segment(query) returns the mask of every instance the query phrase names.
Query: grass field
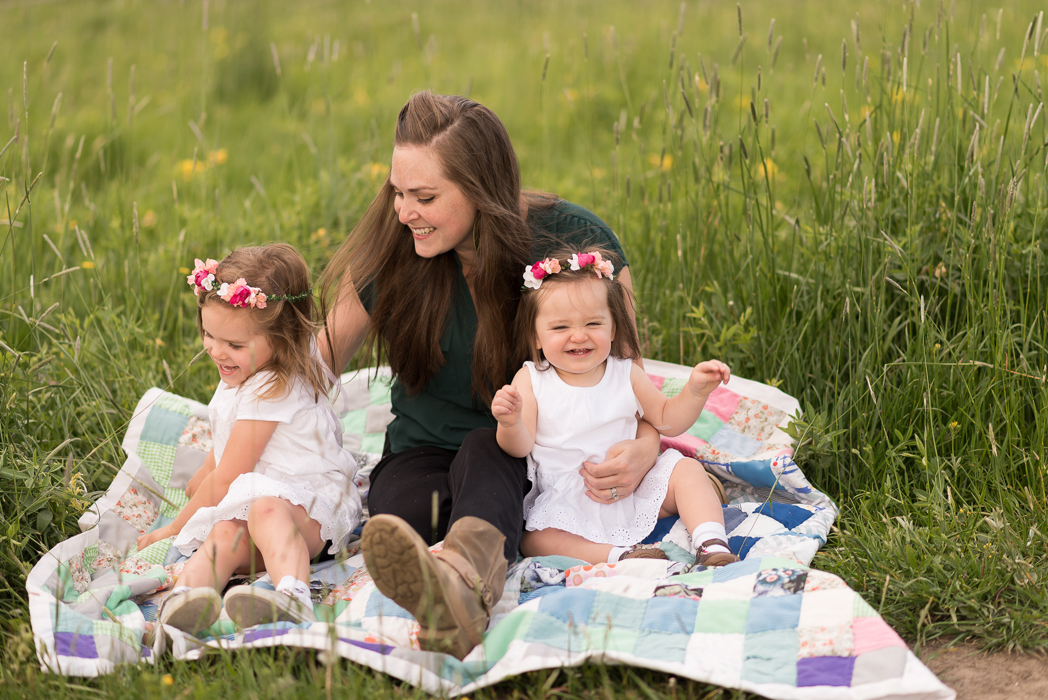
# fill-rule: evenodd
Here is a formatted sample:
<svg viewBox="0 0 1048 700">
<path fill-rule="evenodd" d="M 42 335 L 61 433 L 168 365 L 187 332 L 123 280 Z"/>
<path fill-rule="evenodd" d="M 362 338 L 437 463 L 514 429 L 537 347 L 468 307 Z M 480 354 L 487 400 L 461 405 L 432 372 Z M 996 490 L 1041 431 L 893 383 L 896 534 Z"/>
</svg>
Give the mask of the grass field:
<svg viewBox="0 0 1048 700">
<path fill-rule="evenodd" d="M 27 617 L 24 577 L 43 551 L 77 531 L 75 519 L 123 461 L 118 442 L 133 405 L 150 385 L 206 401 L 217 379 L 208 365 L 189 365 L 199 346 L 184 276 L 194 257 L 221 257 L 236 245 L 282 240 L 298 245 L 319 272 L 387 173 L 395 113 L 414 89 L 467 94 L 499 113 L 515 142 L 527 186 L 560 194 L 597 212 L 616 229 L 632 262 L 645 355 L 677 363 L 719 356 L 739 375 L 778 385 L 801 400 L 805 416 L 793 424 L 801 468 L 842 507 L 837 528 L 813 565 L 839 574 L 911 642 L 968 638 L 991 649 L 1048 646 L 1046 448 L 1048 441 L 1047 119 L 1041 81 L 1048 78 L 1048 30 L 1037 2 L 774 3 L 644 2 L 415 3 L 127 2 L 0 2 L 0 98 L 9 104 L 0 130 L 0 696 L 264 697 L 338 692 L 397 698 L 416 691 L 346 663 L 324 668 L 312 654 L 282 651 L 215 657 L 205 663 L 128 668 L 96 681 L 70 681 L 38 673 Z M 734 697 L 733 693 L 644 671 L 591 667 L 532 674 L 478 694 L 484 697 Z"/>
</svg>

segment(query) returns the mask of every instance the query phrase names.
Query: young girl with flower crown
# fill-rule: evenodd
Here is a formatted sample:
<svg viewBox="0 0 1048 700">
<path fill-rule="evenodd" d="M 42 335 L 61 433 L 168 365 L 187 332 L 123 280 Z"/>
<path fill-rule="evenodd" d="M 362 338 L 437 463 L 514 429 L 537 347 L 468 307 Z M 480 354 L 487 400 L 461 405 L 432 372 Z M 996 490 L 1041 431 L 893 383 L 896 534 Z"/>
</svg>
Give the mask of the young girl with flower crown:
<svg viewBox="0 0 1048 700">
<path fill-rule="evenodd" d="M 160 539 L 175 536 L 173 546 L 191 556 L 159 613 L 159 621 L 193 634 L 214 624 L 223 606 L 240 628 L 284 619 L 296 623 L 315 620 L 308 584 L 310 560 L 328 544 L 330 553 L 339 550 L 359 522 L 362 508 L 353 480 L 355 461 L 341 445 L 342 429 L 326 397 L 335 379 L 320 359 L 314 338 L 316 314 L 306 262 L 294 248 L 284 243 L 236 250 L 221 262 L 198 260 L 188 281 L 197 297 L 198 325 L 203 344 L 221 379 L 208 408 L 215 445 L 186 491 L 192 497 L 173 522 L 139 537 L 139 551 Z M 240 585 L 219 596 L 233 573 L 265 569 L 276 584 L 275 590 Z"/>
<path fill-rule="evenodd" d="M 693 425 L 713 389 L 730 378 L 730 369 L 716 359 L 697 364 L 679 395 L 667 399 L 634 360 L 640 359 L 639 344 L 628 311 L 629 300 L 624 288 L 615 280 L 613 264 L 599 250 L 582 253 L 565 252 L 525 268 L 524 289 L 516 321 L 517 338 L 529 347 L 532 357 L 508 384 L 496 393 L 491 410 L 498 421 L 497 440 L 503 451 L 527 459 L 532 488 L 525 500 L 526 531 L 520 546 L 525 556 L 565 555 L 594 563 L 631 558 L 667 558 L 659 548 L 638 548 L 660 517 L 680 514 L 697 551 L 695 564 L 715 567 L 739 560 L 728 548 L 722 513 L 723 486 L 697 462 L 672 449 L 663 453 L 635 490 L 622 498 L 615 487 L 606 501 L 588 491 L 580 471 L 584 462 L 601 463 L 612 444 L 635 436 L 639 417 L 643 417 L 665 436 L 677 436 Z"/>
</svg>

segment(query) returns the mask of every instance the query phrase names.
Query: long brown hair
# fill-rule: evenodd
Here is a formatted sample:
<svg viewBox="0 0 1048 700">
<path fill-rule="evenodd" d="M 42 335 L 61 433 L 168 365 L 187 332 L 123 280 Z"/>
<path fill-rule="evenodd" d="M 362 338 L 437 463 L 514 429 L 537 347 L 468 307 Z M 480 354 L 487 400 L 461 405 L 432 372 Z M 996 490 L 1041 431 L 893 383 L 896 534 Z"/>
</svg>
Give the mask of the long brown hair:
<svg viewBox="0 0 1048 700">
<path fill-rule="evenodd" d="M 217 283 L 212 291 L 201 291 L 198 297 L 198 330 L 203 338 L 202 309 L 207 304 L 229 304 L 217 294 L 221 284 L 244 279 L 249 286 L 260 288 L 268 297 L 265 308 L 236 308 L 237 312 L 249 314 L 258 333 L 265 336 L 273 353 L 268 363 L 254 370 L 268 370 L 273 374 L 263 387 L 262 399 L 278 398 L 284 395 L 296 377 L 301 378 L 313 391 L 317 400 L 329 390 L 330 383 L 323 369 L 312 353 L 311 342 L 317 330 L 317 309 L 310 291 L 310 277 L 308 267 L 302 255 L 289 244 L 278 243 L 257 247 L 246 247 L 235 250 L 220 262 L 215 274 Z M 272 298 L 276 296 L 302 297 L 292 301 Z"/>
<path fill-rule="evenodd" d="M 560 261 L 561 271 L 543 278 L 539 289 L 526 291 L 522 295 L 515 321 L 514 336 L 516 344 L 536 365 L 545 360 L 542 350 L 537 347 L 537 336 L 536 321 L 540 305 L 551 289 L 561 285 L 576 284 L 580 281 L 596 279 L 595 273 L 591 267 L 571 271 L 568 261 L 572 254 L 583 251 L 563 248 L 548 257 Z M 619 282 L 617 273 L 613 278 L 603 277 L 599 280 L 607 295 L 607 301 L 616 336 L 612 342 L 611 356 L 621 359 L 639 360 L 642 356 L 638 337 L 629 312 L 633 305 L 632 294 Z M 611 260 L 618 272 L 620 263 L 614 254 L 606 249 L 594 246 L 586 248 L 585 252 L 599 252 L 603 259 Z"/>
<path fill-rule="evenodd" d="M 443 175 L 457 186 L 478 211 L 473 231 L 477 249 L 473 272 L 478 322 L 473 348 L 472 392 L 481 405 L 489 404 L 494 391 L 511 376 L 515 354 L 510 345 L 514 316 L 520 296 L 520 272 L 529 259 L 532 236 L 524 215 L 527 204 L 522 198 L 519 167 L 509 136 L 499 118 L 483 105 L 463 97 L 437 95 L 427 91 L 414 94 L 398 114 L 394 145 L 429 147 L 438 159 Z M 364 346 L 369 352 L 376 346 L 408 393 L 419 393 L 445 362 L 440 346 L 457 289 L 458 271 L 454 250 L 428 259 L 416 254 L 408 226 L 401 224 L 394 209 L 394 190 L 388 177 L 373 202 L 328 265 L 321 279 L 321 294 L 332 308 L 343 293 L 368 294 L 371 286 L 370 331 Z M 549 200 L 539 197 L 535 202 L 540 207 Z"/>
</svg>

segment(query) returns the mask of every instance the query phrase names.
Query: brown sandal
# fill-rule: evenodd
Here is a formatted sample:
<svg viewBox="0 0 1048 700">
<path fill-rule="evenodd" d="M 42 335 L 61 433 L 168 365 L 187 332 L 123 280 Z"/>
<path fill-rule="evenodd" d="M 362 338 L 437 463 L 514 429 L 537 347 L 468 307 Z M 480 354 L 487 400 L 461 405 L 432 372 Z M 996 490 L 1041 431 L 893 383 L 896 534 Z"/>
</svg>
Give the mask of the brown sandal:
<svg viewBox="0 0 1048 700">
<path fill-rule="evenodd" d="M 668 557 L 664 551 L 656 546 L 652 546 L 634 545 L 630 550 L 619 557 L 618 561 L 622 561 L 628 559 L 647 559 L 668 560 Z"/>
<path fill-rule="evenodd" d="M 732 553 L 728 544 L 724 541 L 720 539 L 710 539 L 701 544 L 697 553 L 694 564 L 706 567 L 718 567 L 740 561 L 739 557 Z M 709 552 L 706 548 L 713 545 L 719 545 L 729 550 L 728 552 Z"/>
</svg>

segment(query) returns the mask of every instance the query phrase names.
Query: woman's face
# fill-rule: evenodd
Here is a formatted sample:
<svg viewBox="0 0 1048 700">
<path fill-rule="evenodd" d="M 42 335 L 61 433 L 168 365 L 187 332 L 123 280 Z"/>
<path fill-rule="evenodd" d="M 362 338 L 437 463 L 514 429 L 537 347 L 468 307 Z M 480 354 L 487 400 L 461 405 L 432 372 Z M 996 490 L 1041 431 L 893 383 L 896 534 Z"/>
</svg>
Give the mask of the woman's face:
<svg viewBox="0 0 1048 700">
<path fill-rule="evenodd" d="M 396 146 L 393 152 L 390 175 L 390 181 L 395 193 L 394 207 L 401 223 L 408 227 L 413 238 L 416 253 L 423 258 L 431 258 L 451 250 L 458 252 L 460 259 L 466 258 L 463 262 L 471 261 L 475 251 L 472 235 L 472 230 L 477 210 L 458 186 L 445 177 L 436 154 L 432 148 L 423 146 Z"/>
</svg>

